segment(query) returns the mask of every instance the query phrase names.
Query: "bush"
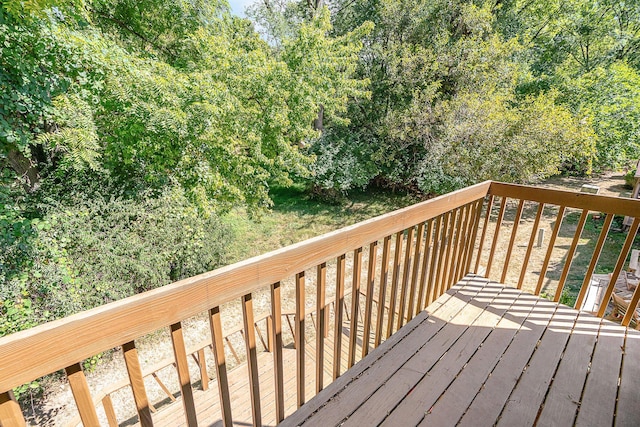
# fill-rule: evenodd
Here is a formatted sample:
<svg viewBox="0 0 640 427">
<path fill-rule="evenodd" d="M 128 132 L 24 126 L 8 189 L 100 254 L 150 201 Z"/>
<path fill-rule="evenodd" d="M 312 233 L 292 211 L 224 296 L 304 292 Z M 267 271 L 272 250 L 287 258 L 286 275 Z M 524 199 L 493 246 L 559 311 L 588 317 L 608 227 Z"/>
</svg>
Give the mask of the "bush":
<svg viewBox="0 0 640 427">
<path fill-rule="evenodd" d="M 144 197 L 137 200 L 100 198 L 81 200 L 74 204 L 57 204 L 44 207 L 42 219 L 24 220 L 27 230 L 21 233 L 22 238 L 9 241 L 3 235 L 0 277 L 0 336 L 28 328 L 35 325 L 151 289 L 216 268 L 224 262 L 224 243 L 229 237 L 230 230 L 221 223 L 217 216 L 204 214 L 191 205 L 181 191 L 170 191 L 158 197 Z"/>
</svg>

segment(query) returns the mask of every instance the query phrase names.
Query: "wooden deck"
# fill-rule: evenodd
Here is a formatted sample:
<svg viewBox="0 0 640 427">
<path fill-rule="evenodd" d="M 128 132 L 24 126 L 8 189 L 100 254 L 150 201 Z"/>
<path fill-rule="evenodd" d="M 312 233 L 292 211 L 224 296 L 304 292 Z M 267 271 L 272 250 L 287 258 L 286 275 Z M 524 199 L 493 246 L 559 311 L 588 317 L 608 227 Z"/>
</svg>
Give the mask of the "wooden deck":
<svg viewBox="0 0 640 427">
<path fill-rule="evenodd" d="M 477 277 L 466 277 L 422 312 L 402 329 L 292 415 L 285 419 L 282 425 L 329 426 L 409 425 L 523 426 L 536 425 L 640 426 L 640 333 L 583 312 Z"/>
<path fill-rule="evenodd" d="M 245 362 L 228 372 L 229 391 L 234 425 L 243 426 L 253 425 L 250 392 L 250 382 Z M 261 411 L 263 425 L 268 426 L 276 425 L 273 358 L 273 353 L 262 352 L 258 354 L 259 386 L 262 399 Z M 208 390 L 194 387 L 193 392 L 199 425 L 208 426 L 223 426 L 216 379 L 210 381 Z M 284 370 L 284 398 L 285 414 L 292 414 L 297 408 L 297 395 L 295 371 L 296 363 L 296 352 L 293 345 L 287 345 L 282 351 Z M 177 401 L 163 407 L 153 415 L 153 422 L 155 427 L 172 427 L 186 424 L 181 399 L 178 394 Z M 305 377 L 305 390 L 306 400 L 310 400 L 316 393 L 316 367 L 315 346 L 307 335 Z M 332 382 L 334 341 L 332 331 L 325 340 L 324 353 L 324 384 Z M 347 371 L 348 357 L 348 346 L 343 344 L 349 340 L 349 319 L 344 318 L 342 330 L 342 347 L 341 372 Z M 357 334 L 357 360 L 360 359 L 363 331 L 360 327 Z"/>
</svg>

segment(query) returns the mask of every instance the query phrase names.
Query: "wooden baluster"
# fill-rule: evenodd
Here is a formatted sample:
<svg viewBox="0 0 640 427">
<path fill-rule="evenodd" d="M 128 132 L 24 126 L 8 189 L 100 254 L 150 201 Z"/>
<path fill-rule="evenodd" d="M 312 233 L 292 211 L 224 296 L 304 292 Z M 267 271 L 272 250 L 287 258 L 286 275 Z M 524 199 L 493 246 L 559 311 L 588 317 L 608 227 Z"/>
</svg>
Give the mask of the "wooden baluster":
<svg viewBox="0 0 640 427">
<path fill-rule="evenodd" d="M 452 250 L 455 245 L 455 232 L 456 224 L 459 219 L 459 209 L 451 210 L 451 215 L 449 224 L 448 235 L 446 243 L 445 261 L 443 267 L 441 291 L 441 294 L 447 291 L 449 287 L 449 275 L 452 259 Z"/>
<path fill-rule="evenodd" d="M 554 298 L 554 302 L 559 302 L 568 274 L 570 268 L 576 251 L 580 236 L 581 236 L 586 220 L 588 216 L 588 210 L 584 209 L 581 214 L 569 251 L 567 252 L 565 264 L 555 292 Z"/>
<path fill-rule="evenodd" d="M 118 427 L 117 419 L 112 400 L 109 394 L 107 394 L 102 398 L 102 403 L 105 413 L 109 427 Z M 141 425 L 145 425 L 142 422 Z"/>
<path fill-rule="evenodd" d="M 462 226 L 460 232 L 460 238 L 459 240 L 457 254 L 453 279 L 456 284 L 466 274 L 464 270 L 466 249 L 470 239 L 469 234 L 471 231 L 471 221 L 473 217 L 473 209 L 474 203 L 469 203 L 464 208 Z"/>
<path fill-rule="evenodd" d="M 427 293 L 426 293 L 424 306 L 426 307 L 436 299 L 436 277 L 437 262 L 439 255 L 439 250 L 441 229 L 442 215 L 436 218 L 436 223 L 434 231 L 432 254 L 429 271 L 429 276 L 427 284 Z"/>
<path fill-rule="evenodd" d="M 497 220 L 489 256 L 485 277 L 489 278 L 493 260 L 497 246 L 500 231 L 504 216 L 507 197 L 503 196 L 501 201 L 500 208 Z"/>
<path fill-rule="evenodd" d="M 378 241 L 374 241 L 369 246 L 369 256 L 367 280 L 367 284 L 365 308 L 364 329 L 363 334 L 362 357 L 363 358 L 368 354 L 369 348 L 370 334 L 372 314 L 372 306 L 376 272 L 377 250 Z"/>
<path fill-rule="evenodd" d="M 595 248 L 581 287 L 578 296 L 574 305 L 574 308 L 579 309 L 581 308 L 588 289 L 600 255 L 614 217 L 614 214 L 607 214 Z"/>
<path fill-rule="evenodd" d="M 440 236 L 440 243 L 438 261 L 436 273 L 435 290 L 434 300 L 438 298 L 443 292 L 443 284 L 442 279 L 444 267 L 446 251 L 448 246 L 448 235 L 451 212 L 449 211 L 444 214 L 442 228 Z"/>
<path fill-rule="evenodd" d="M 336 290 L 335 313 L 334 336 L 333 379 L 337 379 L 341 373 L 341 356 L 342 348 L 341 344 L 342 340 L 342 326 L 344 305 L 344 291 L 345 269 L 345 255 L 342 255 L 337 258 L 336 279 Z"/>
<path fill-rule="evenodd" d="M 273 334 L 271 340 L 273 344 L 274 370 L 275 405 L 276 409 L 276 419 L 279 424 L 285 417 L 284 406 L 283 354 L 282 353 L 282 320 L 281 297 L 281 285 L 279 281 L 271 285 L 271 305 L 272 325 L 271 330 Z"/>
<path fill-rule="evenodd" d="M 452 244 L 453 233 L 456 211 L 450 211 L 445 215 L 448 215 L 446 226 L 444 230 L 443 241 L 442 245 L 443 251 L 443 260 L 439 268 L 439 278 L 438 283 L 439 287 L 438 296 L 442 295 L 446 289 L 446 274 L 450 260 L 450 251 Z"/>
<path fill-rule="evenodd" d="M 122 346 L 123 353 L 131 387 L 139 418 L 140 424 L 143 426 L 151 426 L 153 425 L 148 398 L 146 392 L 142 373 L 137 352 L 134 341 L 130 341 Z"/>
<path fill-rule="evenodd" d="M 413 318 L 415 313 L 414 304 L 417 297 L 416 293 L 417 291 L 417 286 L 421 256 L 422 241 L 424 236 L 424 223 L 420 223 L 417 230 L 413 264 L 413 269 L 411 277 L 411 282 L 406 320 L 409 321 Z M 416 305 L 420 305 L 419 300 Z"/>
<path fill-rule="evenodd" d="M 529 241 L 523 263 L 517 287 L 518 289 L 522 289 L 527 268 L 530 258 L 532 251 L 533 246 L 536 238 L 537 231 L 544 208 L 545 204 L 543 203 L 539 203 L 538 208 L 534 222 Z"/>
<path fill-rule="evenodd" d="M 381 342 L 384 317 L 384 310 L 386 301 L 386 290 L 388 279 L 389 268 L 388 267 L 391 238 L 390 236 L 385 236 L 383 244 L 383 249 L 379 293 L 377 318 L 374 347 L 378 347 Z"/>
<path fill-rule="evenodd" d="M 304 404 L 305 400 L 305 313 L 305 277 L 304 272 L 296 273 L 296 283 L 295 290 L 296 308 L 295 331 L 296 359 L 297 403 L 298 408 Z"/>
<path fill-rule="evenodd" d="M 323 388 L 324 366 L 324 340 L 326 336 L 327 323 L 326 306 L 326 263 L 323 263 L 317 266 L 317 282 L 316 286 L 317 290 L 316 307 L 318 319 L 317 318 L 318 329 L 316 335 L 316 394 L 320 392 Z"/>
<path fill-rule="evenodd" d="M 636 313 L 637 308 L 640 301 L 640 292 L 638 289 L 640 286 L 637 286 L 633 293 L 630 301 L 629 302 L 629 306 L 621 322 L 622 326 L 629 326 L 633 315 Z M 624 249 L 624 261 L 627 258 L 629 251 L 633 242 L 634 238 L 629 238 L 629 236 L 635 236 L 638 231 L 638 227 L 640 224 L 640 218 L 634 218 L 634 221 L 629 231 L 629 234 L 626 239 L 631 241 L 631 243 L 628 247 Z M 625 240 L 625 245 L 627 243 Z M 603 303 L 602 305 L 607 305 Z"/>
<path fill-rule="evenodd" d="M 230 427 L 233 425 L 231 409 L 229 387 L 226 366 L 226 361 L 225 357 L 223 335 L 219 308 L 217 306 L 209 310 L 210 327 L 212 338 L 212 343 L 214 358 L 216 366 L 216 375 L 218 387 L 222 420 L 224 427 Z"/>
<path fill-rule="evenodd" d="M 407 295 L 412 256 L 412 248 L 414 228 L 410 227 L 407 231 L 407 234 L 403 270 L 402 287 L 401 285 L 398 313 L 397 328 L 398 330 L 403 326 L 404 322 L 405 305 L 407 301 L 406 298 Z"/>
<path fill-rule="evenodd" d="M 509 265 L 511 254 L 513 249 L 518 228 L 524 205 L 524 199 L 521 199 L 519 202 L 512 229 L 509 244 L 504 263 L 501 277 L 500 282 L 505 283 Z"/>
<path fill-rule="evenodd" d="M 86 426 L 98 426 L 99 422 L 94 404 L 90 394 L 88 385 L 80 363 L 77 363 L 66 368 L 65 371 L 70 385 L 82 423 Z"/>
<path fill-rule="evenodd" d="M 424 309 L 424 304 L 425 290 L 427 277 L 427 273 L 429 262 L 429 258 L 431 251 L 431 239 L 433 223 L 433 219 L 427 220 L 427 229 L 425 239 L 425 245 L 423 255 L 419 290 L 414 315 L 416 315 Z"/>
<path fill-rule="evenodd" d="M 250 384 L 249 391 L 250 391 L 252 414 L 253 426 L 262 426 L 258 370 L 256 343 L 255 324 L 253 310 L 252 294 L 248 293 L 242 297 L 242 310 L 245 335 L 245 344 L 246 348 L 248 376 Z"/>
<path fill-rule="evenodd" d="M 200 370 L 201 384 L 202 390 L 205 391 L 209 389 L 209 379 L 207 370 L 206 359 L 205 355 L 204 348 L 198 350 L 198 365 Z"/>
<path fill-rule="evenodd" d="M 396 234 L 394 253 L 394 261 L 392 275 L 392 284 L 390 294 L 390 304 L 386 338 L 390 337 L 393 331 L 393 322 L 396 311 L 395 310 L 397 295 L 397 291 L 399 279 L 401 258 L 400 257 L 402 249 L 403 234 L 402 230 Z"/>
<path fill-rule="evenodd" d="M 460 242 L 462 240 L 461 231 L 463 222 L 464 223 L 466 212 L 466 207 L 457 209 L 457 213 L 458 212 L 455 230 L 455 235 L 453 239 L 452 252 L 450 266 L 448 272 L 446 284 L 447 284 L 446 289 L 450 289 L 457 281 L 455 274 L 458 263 L 458 259 Z"/>
<path fill-rule="evenodd" d="M 534 295 L 539 295 L 541 291 L 546 274 L 549 264 L 552 252 L 554 248 L 555 242 L 561 226 L 565 210 L 565 206 L 560 206 L 557 217 L 555 226 L 549 241 L 549 246 L 541 269 L 539 279 L 535 291 Z"/>
<path fill-rule="evenodd" d="M 480 263 L 482 256 L 482 251 L 490 219 L 491 213 L 493 208 L 494 196 L 490 195 L 484 220 L 483 227 L 480 239 L 479 244 L 475 266 L 474 272 L 477 274 L 479 270 Z"/>
<path fill-rule="evenodd" d="M 620 274 L 625 263 L 639 227 L 640 223 L 640 218 L 635 218 L 630 228 L 620 253 L 610 280 L 600 305 L 597 315 L 599 317 L 603 317 L 609 301 L 614 290 L 616 281 Z M 622 325 L 628 325 L 635 310 L 631 308 L 631 303 L 630 306 L 622 321 Z"/>
<path fill-rule="evenodd" d="M 471 235 L 470 234 L 471 239 L 467 242 L 467 246 L 465 254 L 464 269 L 463 274 L 471 273 L 471 265 L 473 257 L 473 253 L 475 248 L 475 243 L 477 239 L 477 235 L 481 216 L 484 199 L 479 199 L 476 203 L 473 208 L 474 211 Z M 477 269 L 472 272 L 477 274 Z"/>
<path fill-rule="evenodd" d="M 0 394 L 0 425 L 3 427 L 25 427 L 26 423 L 20 407 L 12 391 L 11 390 Z"/>
<path fill-rule="evenodd" d="M 185 413 L 185 417 L 188 426 L 197 426 L 197 418 L 190 378 L 184 341 L 181 322 L 170 325 L 171 334 L 178 377 L 181 389 L 183 406 Z"/>
<path fill-rule="evenodd" d="M 349 343 L 348 364 L 347 368 L 351 368 L 355 364 L 356 346 L 357 342 L 358 320 L 359 299 L 360 291 L 361 272 L 362 256 L 362 248 L 358 248 L 354 252 L 353 270 L 352 274 L 351 313 L 351 320 L 349 334 Z"/>
</svg>

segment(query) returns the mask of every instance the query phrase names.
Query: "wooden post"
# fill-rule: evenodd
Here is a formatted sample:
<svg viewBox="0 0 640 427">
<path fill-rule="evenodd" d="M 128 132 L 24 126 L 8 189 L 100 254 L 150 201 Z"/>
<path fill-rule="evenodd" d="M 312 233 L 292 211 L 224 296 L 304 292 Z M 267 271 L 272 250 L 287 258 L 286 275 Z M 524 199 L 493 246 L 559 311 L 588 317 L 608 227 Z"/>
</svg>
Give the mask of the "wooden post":
<svg viewBox="0 0 640 427">
<path fill-rule="evenodd" d="M 83 425 L 88 426 L 97 426 L 99 423 L 95 407 L 92 400 L 86 379 L 79 362 L 66 368 L 65 369 L 69 382 Z"/>
<path fill-rule="evenodd" d="M 318 321 L 317 320 L 316 343 L 316 393 L 319 393 L 323 389 L 324 367 L 324 342 L 327 332 L 327 321 L 328 317 L 326 311 L 326 305 L 325 301 L 326 291 L 326 263 L 321 263 L 317 268 L 317 280 L 316 284 L 317 292 L 317 296 L 316 300 Z"/>
<path fill-rule="evenodd" d="M 543 246 L 545 234 L 545 229 L 543 228 L 541 228 L 538 230 L 537 247 L 540 248 Z"/>
<path fill-rule="evenodd" d="M 15 399 L 15 397 L 12 391 L 7 391 L 9 392 L 0 393 L 0 425 L 3 427 L 22 427 L 26 426 L 26 423 L 19 405 Z"/>
<path fill-rule="evenodd" d="M 140 424 L 144 427 L 153 425 L 149 402 L 147 396 L 142 373 L 135 344 L 132 340 L 122 346 L 123 353 L 131 387 L 139 418 Z"/>
<path fill-rule="evenodd" d="M 250 390 L 252 413 L 252 417 L 254 426 L 261 426 L 261 415 L 260 398 L 256 347 L 255 326 L 253 311 L 252 296 L 249 292 L 242 297 L 242 309 L 245 334 L 245 340 L 247 359 L 248 374 L 250 385 Z"/>
<path fill-rule="evenodd" d="M 212 336 L 212 341 L 214 357 L 216 365 L 216 375 L 219 394 L 222 422 L 225 427 L 229 427 L 233 426 L 230 400 L 225 357 L 223 335 L 220 316 L 220 311 L 218 306 L 209 310 L 210 329 Z"/>
<path fill-rule="evenodd" d="M 296 273 L 296 287 L 295 291 L 296 305 L 295 333 L 296 357 L 296 372 L 297 394 L 297 406 L 298 408 L 305 403 L 305 316 L 305 277 L 304 272 Z"/>
<path fill-rule="evenodd" d="M 276 419 L 279 424 L 285 417 L 284 408 L 283 366 L 282 349 L 282 322 L 281 299 L 281 285 L 279 281 L 271 285 L 271 321 L 272 325 L 271 330 L 272 335 L 271 340 L 274 349 L 273 353 L 274 361 L 274 385 L 276 405 Z"/>
<path fill-rule="evenodd" d="M 190 377 L 187 361 L 187 357 L 181 323 L 179 322 L 170 326 L 172 340 L 179 382 L 181 387 L 182 399 L 185 415 L 185 419 L 189 427 L 193 426 L 197 426 L 197 418 Z"/>
</svg>

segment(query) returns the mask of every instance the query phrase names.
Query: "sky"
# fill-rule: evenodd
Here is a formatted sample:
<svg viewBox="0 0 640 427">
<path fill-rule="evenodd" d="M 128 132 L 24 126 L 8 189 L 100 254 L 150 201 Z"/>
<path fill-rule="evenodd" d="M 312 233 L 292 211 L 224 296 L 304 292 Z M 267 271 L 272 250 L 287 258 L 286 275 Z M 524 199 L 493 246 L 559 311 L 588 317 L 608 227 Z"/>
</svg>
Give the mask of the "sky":
<svg viewBox="0 0 640 427">
<path fill-rule="evenodd" d="M 254 0 L 228 0 L 232 10 L 232 13 L 239 16 L 243 17 L 245 16 L 244 11 L 247 6 L 252 3 L 253 3 Z"/>
</svg>

